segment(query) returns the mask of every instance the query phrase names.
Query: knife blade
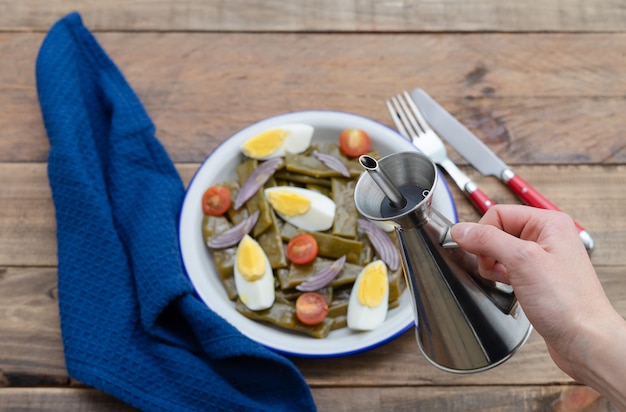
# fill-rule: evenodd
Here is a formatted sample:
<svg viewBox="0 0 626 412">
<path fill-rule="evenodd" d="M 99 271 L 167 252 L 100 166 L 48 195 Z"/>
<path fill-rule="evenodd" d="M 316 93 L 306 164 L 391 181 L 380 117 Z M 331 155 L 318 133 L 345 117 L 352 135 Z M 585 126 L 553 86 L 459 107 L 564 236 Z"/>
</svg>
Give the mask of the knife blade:
<svg viewBox="0 0 626 412">
<path fill-rule="evenodd" d="M 441 106 L 429 95 L 424 90 L 417 88 L 410 94 L 426 120 L 434 130 L 456 150 L 475 168 L 482 174 L 495 176 L 508 186 L 518 197 L 528 205 L 540 208 L 554 210 L 560 210 L 555 204 L 550 201 L 531 185 L 519 176 L 505 163 L 499 158 L 477 137 L 459 121 Z M 594 247 L 594 240 L 587 230 L 578 223 L 574 222 L 585 247 L 590 253 Z"/>
</svg>

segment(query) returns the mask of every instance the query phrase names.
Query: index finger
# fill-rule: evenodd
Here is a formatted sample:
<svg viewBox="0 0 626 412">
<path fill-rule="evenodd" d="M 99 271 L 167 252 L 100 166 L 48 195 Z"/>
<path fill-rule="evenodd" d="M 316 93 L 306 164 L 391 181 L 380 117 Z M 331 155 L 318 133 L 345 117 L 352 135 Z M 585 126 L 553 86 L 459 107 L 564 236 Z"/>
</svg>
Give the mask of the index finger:
<svg viewBox="0 0 626 412">
<path fill-rule="evenodd" d="M 542 252 L 554 252 L 560 249 L 567 251 L 573 251 L 582 246 L 572 219 L 563 212 L 550 211 L 527 206 L 515 205 L 499 205 L 491 207 L 478 224 L 460 223 L 453 228 L 452 235 L 455 241 L 466 251 L 501 262 L 506 267 L 527 264 L 533 261 Z M 530 259 L 531 254 L 534 258 Z"/>
</svg>

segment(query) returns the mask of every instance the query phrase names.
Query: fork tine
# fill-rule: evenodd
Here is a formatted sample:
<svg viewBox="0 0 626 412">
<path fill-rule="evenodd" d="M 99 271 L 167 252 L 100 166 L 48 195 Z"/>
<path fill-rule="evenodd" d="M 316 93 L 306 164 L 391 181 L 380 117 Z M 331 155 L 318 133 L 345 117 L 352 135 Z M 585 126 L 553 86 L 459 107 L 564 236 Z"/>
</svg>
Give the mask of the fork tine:
<svg viewBox="0 0 626 412">
<path fill-rule="evenodd" d="M 393 97 L 402 108 L 401 113 L 403 113 L 403 117 L 405 118 L 405 123 L 406 127 L 412 129 L 415 135 L 420 136 L 422 133 L 422 129 L 418 123 L 414 115 L 413 110 L 410 109 L 405 101 L 406 96 L 398 95 Z"/>
<path fill-rule="evenodd" d="M 411 111 L 415 117 L 417 122 L 422 130 L 425 132 L 432 129 L 425 120 L 409 93 L 405 90 L 403 93 L 407 103 L 411 109 Z"/>
<path fill-rule="evenodd" d="M 386 100 L 386 104 L 389 112 L 393 120 L 397 130 L 406 138 L 409 139 L 411 138 L 402 121 L 398 112 L 389 100 Z"/>
<path fill-rule="evenodd" d="M 406 132 L 409 139 L 414 139 L 419 137 L 421 133 L 420 129 L 416 127 L 415 119 L 412 119 L 410 113 L 407 109 L 406 105 L 403 104 L 401 95 L 396 95 L 391 98 L 391 101 L 395 110 L 395 114 L 399 120 L 402 124 L 404 129 Z"/>
</svg>

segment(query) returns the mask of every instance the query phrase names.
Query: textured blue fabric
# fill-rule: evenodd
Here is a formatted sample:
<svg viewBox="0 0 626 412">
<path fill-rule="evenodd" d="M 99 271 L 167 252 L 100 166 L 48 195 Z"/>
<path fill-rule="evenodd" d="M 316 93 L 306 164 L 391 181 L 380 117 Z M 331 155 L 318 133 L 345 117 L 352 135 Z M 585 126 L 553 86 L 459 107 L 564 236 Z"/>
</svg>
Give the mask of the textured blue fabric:
<svg viewBox="0 0 626 412">
<path fill-rule="evenodd" d="M 63 341 L 68 372 L 75 379 L 105 391 L 133 406 L 146 410 L 238 410 L 303 411 L 316 409 L 309 388 L 297 369 L 289 360 L 248 339 L 199 300 L 183 270 L 178 249 L 177 221 L 184 190 L 182 182 L 166 152 L 154 136 L 155 128 L 139 100 L 115 65 L 83 24 L 79 15 L 73 12 L 51 28 L 40 49 L 36 67 L 37 84 L 42 114 L 51 145 L 48 172 L 57 218 L 59 301 Z"/>
</svg>

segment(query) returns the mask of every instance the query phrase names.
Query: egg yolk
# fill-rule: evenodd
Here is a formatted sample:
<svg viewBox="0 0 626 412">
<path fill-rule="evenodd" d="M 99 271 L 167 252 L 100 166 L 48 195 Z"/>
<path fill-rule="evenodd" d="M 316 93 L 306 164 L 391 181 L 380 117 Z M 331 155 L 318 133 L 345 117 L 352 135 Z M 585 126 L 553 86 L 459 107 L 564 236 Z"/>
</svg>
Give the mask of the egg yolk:
<svg viewBox="0 0 626 412">
<path fill-rule="evenodd" d="M 297 193 L 294 193 L 287 190 L 281 191 L 272 191 L 267 193 L 268 200 L 273 208 L 278 212 L 287 217 L 299 216 L 306 213 L 310 209 L 311 203 L 308 198 Z"/>
<path fill-rule="evenodd" d="M 265 157 L 275 152 L 283 144 L 289 133 L 286 129 L 273 129 L 259 134 L 249 139 L 242 145 L 242 149 L 247 156 L 254 158 Z"/>
<path fill-rule="evenodd" d="M 379 306 L 384 298 L 388 287 L 387 271 L 385 264 L 381 261 L 377 261 L 367 266 L 361 278 L 357 295 L 360 304 L 372 308 Z"/>
<path fill-rule="evenodd" d="M 236 257 L 236 262 L 238 271 L 244 279 L 251 282 L 259 279 L 262 277 L 266 270 L 264 253 L 260 246 L 249 236 L 244 236 L 239 245 Z"/>
</svg>

